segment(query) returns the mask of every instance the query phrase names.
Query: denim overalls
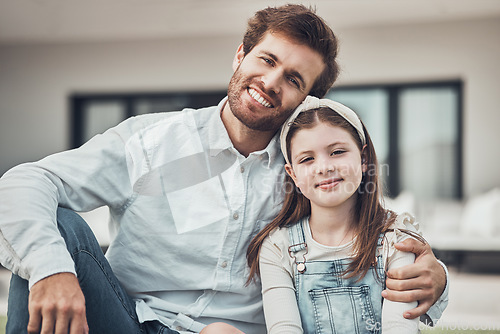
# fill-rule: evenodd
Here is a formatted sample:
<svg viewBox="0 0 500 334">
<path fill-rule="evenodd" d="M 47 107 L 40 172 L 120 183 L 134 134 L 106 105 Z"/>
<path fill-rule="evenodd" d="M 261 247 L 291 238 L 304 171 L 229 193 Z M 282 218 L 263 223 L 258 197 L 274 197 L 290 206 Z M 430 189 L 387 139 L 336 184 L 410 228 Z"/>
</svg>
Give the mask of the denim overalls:
<svg viewBox="0 0 500 334">
<path fill-rule="evenodd" d="M 329 261 L 313 261 L 307 262 L 306 258 L 307 250 L 302 221 L 300 221 L 289 227 L 289 234 L 290 242 L 289 253 L 298 265 L 294 267 L 294 282 L 296 290 L 296 296 L 302 322 L 304 333 L 333 333 L 338 334 L 381 333 L 381 317 L 382 299 L 381 294 L 385 284 L 385 272 L 381 254 L 377 258 L 376 265 L 371 267 L 365 276 L 361 281 L 356 282 L 357 277 L 346 279 L 341 276 L 348 263 L 349 258 Z M 378 239 L 378 246 L 382 246 L 383 234 Z M 306 266 L 303 273 L 298 272 Z"/>
</svg>

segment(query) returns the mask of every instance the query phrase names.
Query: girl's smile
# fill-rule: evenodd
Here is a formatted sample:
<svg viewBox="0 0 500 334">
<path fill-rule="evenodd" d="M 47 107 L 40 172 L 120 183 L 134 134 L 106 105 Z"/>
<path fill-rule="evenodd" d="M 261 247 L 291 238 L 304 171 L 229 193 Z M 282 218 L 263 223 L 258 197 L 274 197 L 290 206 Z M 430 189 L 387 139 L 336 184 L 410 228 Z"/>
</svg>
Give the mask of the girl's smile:
<svg viewBox="0 0 500 334">
<path fill-rule="evenodd" d="M 317 187 L 323 190 L 328 190 L 335 187 L 341 182 L 344 180 L 341 178 L 331 178 L 326 180 L 325 180 L 318 183 L 316 187 Z"/>
</svg>

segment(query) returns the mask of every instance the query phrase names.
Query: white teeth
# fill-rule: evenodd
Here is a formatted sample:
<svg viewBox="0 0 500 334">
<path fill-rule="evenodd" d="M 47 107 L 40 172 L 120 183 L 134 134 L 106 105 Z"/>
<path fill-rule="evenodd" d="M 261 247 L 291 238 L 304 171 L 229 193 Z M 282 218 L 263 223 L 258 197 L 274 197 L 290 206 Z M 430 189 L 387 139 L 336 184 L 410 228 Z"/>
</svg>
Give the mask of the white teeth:
<svg viewBox="0 0 500 334">
<path fill-rule="evenodd" d="M 272 104 L 271 104 L 262 97 L 258 92 L 251 88 L 249 88 L 248 91 L 251 97 L 262 105 L 268 108 L 272 108 Z"/>
</svg>

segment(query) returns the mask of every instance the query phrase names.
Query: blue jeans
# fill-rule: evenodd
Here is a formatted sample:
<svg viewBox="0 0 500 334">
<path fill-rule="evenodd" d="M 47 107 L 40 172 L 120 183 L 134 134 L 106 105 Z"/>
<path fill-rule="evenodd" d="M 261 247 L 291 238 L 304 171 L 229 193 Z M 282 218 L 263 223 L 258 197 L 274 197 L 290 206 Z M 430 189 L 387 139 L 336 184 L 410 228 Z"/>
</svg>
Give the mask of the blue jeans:
<svg viewBox="0 0 500 334">
<path fill-rule="evenodd" d="M 58 227 L 66 243 L 68 249 L 74 261 L 78 279 L 85 297 L 87 320 L 91 334 L 122 334 L 126 333 L 161 334 L 174 334 L 178 332 L 169 329 L 157 321 L 139 323 L 135 310 L 135 302 L 127 294 L 112 271 L 92 231 L 83 219 L 71 210 L 59 208 L 57 214 Z M 28 308 L 28 299 L 29 295 L 28 282 L 16 275 L 12 275 L 9 292 L 8 309 L 8 319 L 6 329 L 6 334 L 16 334 L 27 333 L 27 326 L 29 317 Z"/>
</svg>

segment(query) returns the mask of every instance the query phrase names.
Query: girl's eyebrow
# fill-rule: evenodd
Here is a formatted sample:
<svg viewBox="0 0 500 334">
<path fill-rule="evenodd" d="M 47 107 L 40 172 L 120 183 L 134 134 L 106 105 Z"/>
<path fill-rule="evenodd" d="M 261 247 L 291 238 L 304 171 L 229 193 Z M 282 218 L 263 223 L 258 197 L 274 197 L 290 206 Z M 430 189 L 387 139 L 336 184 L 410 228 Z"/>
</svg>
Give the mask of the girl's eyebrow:
<svg viewBox="0 0 500 334">
<path fill-rule="evenodd" d="M 347 145 L 348 142 L 346 141 L 336 141 L 326 146 L 326 148 L 331 149 L 337 146 L 343 146 Z M 306 154 L 310 154 L 314 153 L 314 150 L 306 149 L 307 150 L 300 151 L 295 154 L 297 156 Z"/>
<path fill-rule="evenodd" d="M 338 142 L 335 142 L 327 146 L 328 148 L 332 148 L 336 146 L 342 146 L 347 145 L 347 142 L 340 141 L 336 141 Z"/>
<path fill-rule="evenodd" d="M 343 146 L 347 145 L 347 142 L 343 142 L 339 141 L 330 144 L 326 146 L 327 149 L 331 149 L 337 146 Z M 306 150 L 298 152 L 297 153 L 296 155 L 306 154 L 310 154 L 314 153 L 314 150 L 312 150 L 306 149 Z"/>
<path fill-rule="evenodd" d="M 311 154 L 314 152 L 311 150 L 307 150 L 303 151 L 297 152 L 296 156 L 298 156 L 306 154 Z"/>
</svg>

